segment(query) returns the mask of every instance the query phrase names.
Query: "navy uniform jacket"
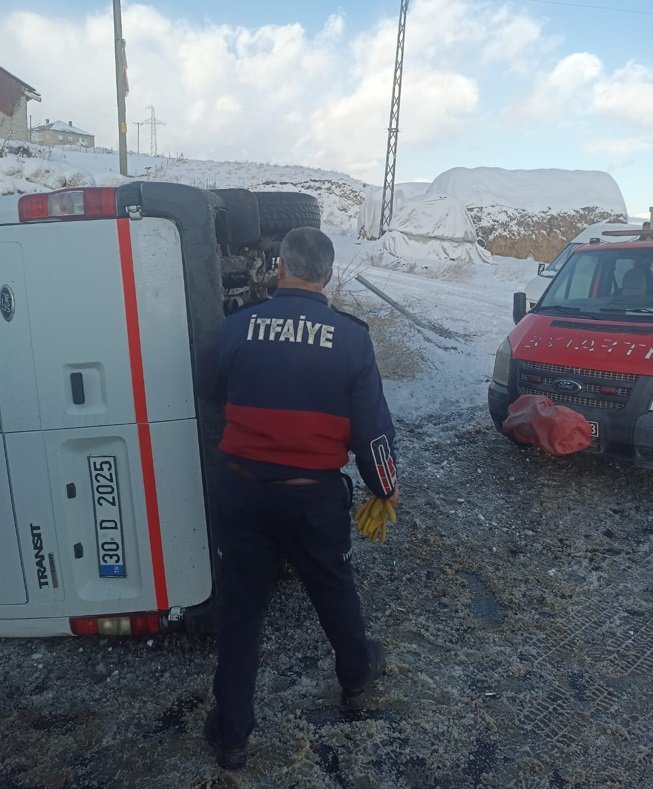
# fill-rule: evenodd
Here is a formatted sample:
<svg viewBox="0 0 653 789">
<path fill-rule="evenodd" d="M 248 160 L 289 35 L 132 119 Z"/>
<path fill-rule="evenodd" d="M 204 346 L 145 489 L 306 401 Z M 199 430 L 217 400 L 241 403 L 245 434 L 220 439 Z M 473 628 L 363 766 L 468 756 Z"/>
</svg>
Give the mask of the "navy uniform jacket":
<svg viewBox="0 0 653 789">
<path fill-rule="evenodd" d="M 362 478 L 375 495 L 386 498 L 392 495 L 397 480 L 393 455 L 394 428 L 384 395 L 367 325 L 358 319 L 329 307 L 325 295 L 302 289 L 279 288 L 270 300 L 241 310 L 225 318 L 218 343 L 217 358 L 207 359 L 208 371 L 203 396 L 224 405 L 225 425 L 219 449 L 248 467 L 259 477 L 269 479 L 314 476 L 339 469 L 347 463 L 349 450 L 354 453 Z"/>
</svg>

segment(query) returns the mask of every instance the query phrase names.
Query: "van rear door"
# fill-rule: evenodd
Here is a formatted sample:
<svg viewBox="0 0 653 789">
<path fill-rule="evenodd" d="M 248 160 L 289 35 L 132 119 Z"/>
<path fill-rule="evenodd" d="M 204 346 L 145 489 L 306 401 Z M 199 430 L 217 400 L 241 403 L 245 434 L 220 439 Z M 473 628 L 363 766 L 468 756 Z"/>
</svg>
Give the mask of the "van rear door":
<svg viewBox="0 0 653 789">
<path fill-rule="evenodd" d="M 136 222 L 126 218 L 34 222 L 1 226 L 0 284 L 9 283 L 15 307 L 12 321 L 0 320 L 0 412 L 3 421 L 5 481 L 11 492 L 15 554 L 22 553 L 26 578 L 13 575 L 0 580 L 0 635 L 70 634 L 69 618 L 128 612 L 160 611 L 199 604 L 210 596 L 212 583 L 191 365 L 180 234 L 171 219 L 150 217 Z M 0 562 L 21 568 L 10 546 Z"/>
</svg>

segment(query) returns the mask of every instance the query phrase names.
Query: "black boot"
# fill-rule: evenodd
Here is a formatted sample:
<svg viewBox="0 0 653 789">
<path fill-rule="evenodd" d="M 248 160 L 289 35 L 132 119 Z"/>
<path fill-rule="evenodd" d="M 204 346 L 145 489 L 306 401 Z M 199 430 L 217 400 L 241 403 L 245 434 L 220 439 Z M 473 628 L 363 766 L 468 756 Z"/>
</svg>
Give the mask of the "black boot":
<svg viewBox="0 0 653 789">
<path fill-rule="evenodd" d="M 240 746 L 228 746 L 220 742 L 217 737 L 215 732 L 217 727 L 217 710 L 214 706 L 208 713 L 204 726 L 204 732 L 205 738 L 211 747 L 215 750 L 219 766 L 226 770 L 237 770 L 245 767 L 247 759 L 247 742 Z"/>
<path fill-rule="evenodd" d="M 346 705 L 359 705 L 372 685 L 385 673 L 385 654 L 382 644 L 376 640 L 368 640 L 368 647 L 370 658 L 370 666 L 367 678 L 362 684 L 356 687 L 343 687 L 341 697 L 342 703 Z"/>
</svg>

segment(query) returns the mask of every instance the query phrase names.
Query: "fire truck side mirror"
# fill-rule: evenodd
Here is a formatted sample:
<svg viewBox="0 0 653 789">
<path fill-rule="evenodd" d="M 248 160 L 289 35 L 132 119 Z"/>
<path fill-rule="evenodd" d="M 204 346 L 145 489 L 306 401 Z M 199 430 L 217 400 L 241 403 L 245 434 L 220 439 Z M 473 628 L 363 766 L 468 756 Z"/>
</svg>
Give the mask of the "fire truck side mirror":
<svg viewBox="0 0 653 789">
<path fill-rule="evenodd" d="M 526 303 L 526 296 L 525 292 L 515 292 L 513 295 L 513 318 L 515 325 L 527 314 Z"/>
</svg>

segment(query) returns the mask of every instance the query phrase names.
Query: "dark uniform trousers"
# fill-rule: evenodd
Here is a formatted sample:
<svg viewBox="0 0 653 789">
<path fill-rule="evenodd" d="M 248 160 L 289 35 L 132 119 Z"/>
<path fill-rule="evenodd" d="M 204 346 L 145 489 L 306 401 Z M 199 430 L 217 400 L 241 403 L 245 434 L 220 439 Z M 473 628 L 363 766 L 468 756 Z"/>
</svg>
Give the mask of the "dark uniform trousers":
<svg viewBox="0 0 653 789">
<path fill-rule="evenodd" d="M 221 612 L 218 642 L 218 665 L 214 681 L 214 692 L 218 714 L 218 739 L 227 746 L 241 746 L 255 727 L 253 701 L 258 665 L 259 636 L 272 585 L 277 578 L 284 559 L 288 559 L 297 571 L 335 653 L 337 678 L 343 687 L 356 688 L 366 681 L 369 671 L 369 656 L 361 610 L 351 567 L 350 494 L 340 472 L 328 473 L 312 484 L 297 485 L 254 479 L 225 466 L 219 472 L 216 490 L 218 517 L 216 546 Z"/>
</svg>

